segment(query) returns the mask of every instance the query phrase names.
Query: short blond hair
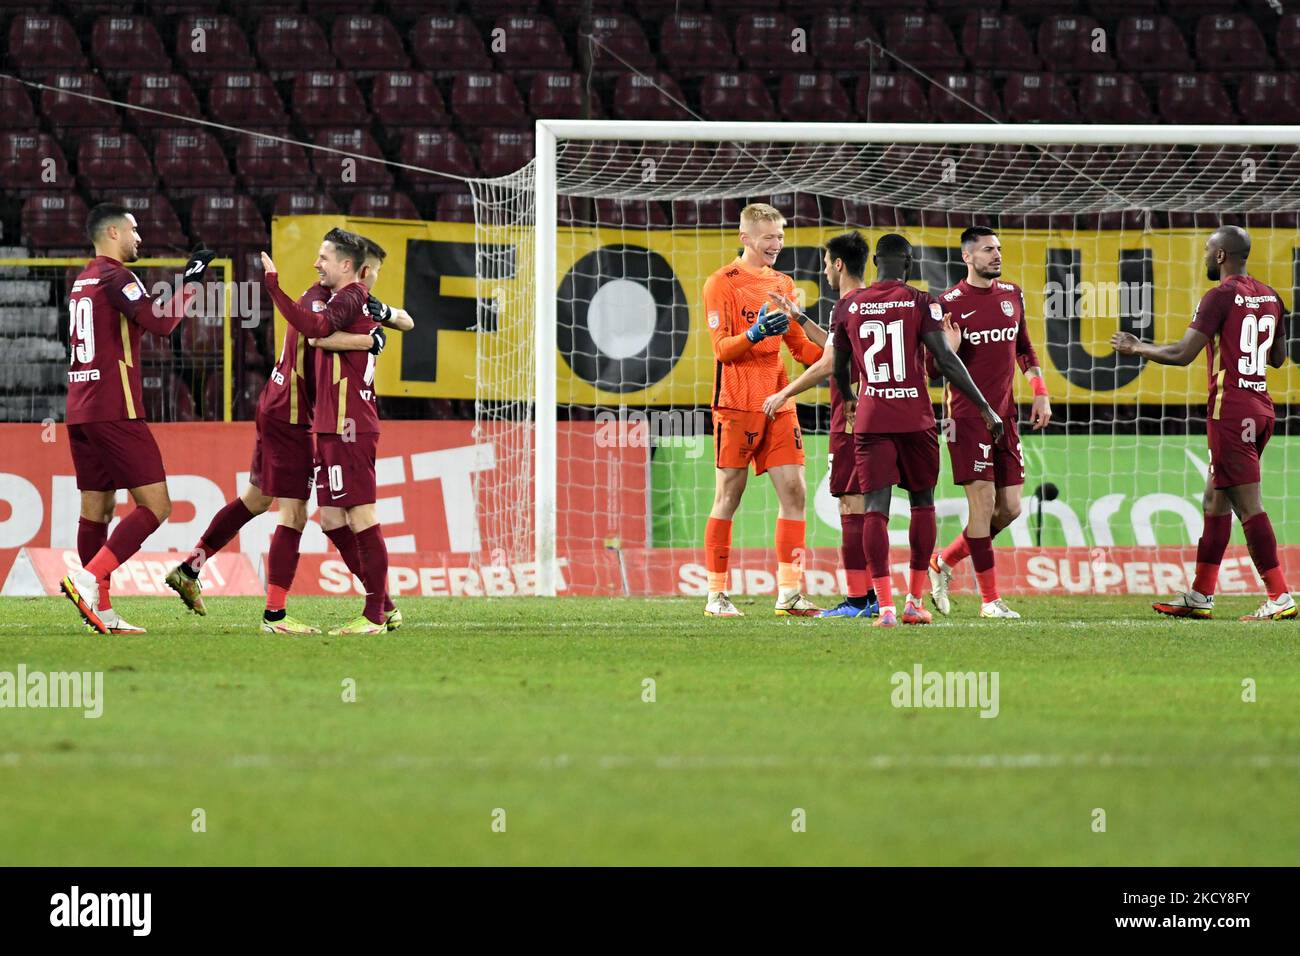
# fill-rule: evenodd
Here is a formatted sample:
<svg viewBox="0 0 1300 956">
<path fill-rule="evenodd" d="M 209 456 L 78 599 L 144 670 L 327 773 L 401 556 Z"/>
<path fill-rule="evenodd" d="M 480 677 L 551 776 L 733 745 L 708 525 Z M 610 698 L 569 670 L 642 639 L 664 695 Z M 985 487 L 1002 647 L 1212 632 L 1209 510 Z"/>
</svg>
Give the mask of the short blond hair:
<svg viewBox="0 0 1300 956">
<path fill-rule="evenodd" d="M 742 209 L 740 219 L 742 228 L 747 224 L 762 221 L 773 221 L 784 227 L 786 220 L 783 214 L 775 207 L 766 203 L 751 203 Z"/>
</svg>

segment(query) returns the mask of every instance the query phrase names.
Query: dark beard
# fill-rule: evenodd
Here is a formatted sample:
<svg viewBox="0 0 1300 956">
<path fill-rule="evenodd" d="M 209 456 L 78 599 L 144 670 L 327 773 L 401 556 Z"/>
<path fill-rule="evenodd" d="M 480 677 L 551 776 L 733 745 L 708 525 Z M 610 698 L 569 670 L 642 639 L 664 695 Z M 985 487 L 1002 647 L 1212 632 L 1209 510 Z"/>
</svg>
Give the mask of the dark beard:
<svg viewBox="0 0 1300 956">
<path fill-rule="evenodd" d="M 1214 265 L 1208 265 L 1206 270 L 1208 279 L 1212 281 L 1219 281 L 1221 277 L 1221 268 L 1216 264 Z"/>
<path fill-rule="evenodd" d="M 982 278 L 991 280 L 992 279 L 999 278 L 1001 274 L 1001 269 L 995 270 L 977 270 L 978 273 Z"/>
</svg>

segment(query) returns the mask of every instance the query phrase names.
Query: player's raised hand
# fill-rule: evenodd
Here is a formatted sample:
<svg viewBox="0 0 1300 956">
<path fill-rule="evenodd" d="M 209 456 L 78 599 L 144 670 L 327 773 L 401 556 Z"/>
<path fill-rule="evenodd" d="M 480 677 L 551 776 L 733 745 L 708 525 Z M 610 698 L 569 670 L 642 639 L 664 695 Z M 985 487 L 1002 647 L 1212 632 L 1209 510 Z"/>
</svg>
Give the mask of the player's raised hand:
<svg viewBox="0 0 1300 956">
<path fill-rule="evenodd" d="M 367 302 L 367 309 L 374 321 L 381 324 L 386 323 L 391 317 L 392 311 L 390 307 L 372 295 L 370 295 Z"/>
<path fill-rule="evenodd" d="M 1117 353 L 1127 355 L 1136 354 L 1140 341 L 1136 336 L 1130 333 L 1122 331 L 1118 331 L 1111 337 L 1111 344 L 1113 348 Z"/>
<path fill-rule="evenodd" d="M 993 410 L 991 406 L 985 405 L 981 410 L 981 416 L 995 443 L 1001 440 L 1004 433 L 1004 424 L 1001 418 Z"/>
<path fill-rule="evenodd" d="M 261 259 L 264 273 L 279 273 L 274 263 L 268 254 L 264 250 L 261 254 Z"/>
<path fill-rule="evenodd" d="M 191 282 L 202 283 L 204 279 L 204 275 L 209 264 L 216 255 L 214 251 L 199 246 L 194 249 L 183 273 L 182 282 L 187 283 Z"/>
<path fill-rule="evenodd" d="M 954 352 L 958 350 L 961 342 L 961 332 L 960 328 L 953 319 L 951 313 L 944 313 L 943 318 L 942 331 L 946 342 Z"/>
<path fill-rule="evenodd" d="M 802 310 L 798 304 L 793 300 L 780 293 L 774 292 L 769 292 L 768 296 L 775 308 L 785 313 L 797 322 L 802 314 Z"/>
<path fill-rule="evenodd" d="M 783 335 L 789 328 L 789 316 L 783 312 L 768 313 L 768 307 L 765 303 L 760 309 L 754 324 L 746 331 L 745 336 L 754 344 L 767 337 Z"/>
<path fill-rule="evenodd" d="M 766 416 L 773 419 L 785 404 L 788 398 L 783 391 L 769 396 L 765 399 L 763 406 L 763 411 Z"/>
<path fill-rule="evenodd" d="M 1045 395 L 1038 395 L 1033 398 L 1030 419 L 1032 430 L 1040 430 L 1046 426 L 1052 418 L 1052 412 L 1049 398 Z"/>
<path fill-rule="evenodd" d="M 381 326 L 376 326 L 369 331 L 372 338 L 372 344 L 369 350 L 370 354 L 376 355 L 381 354 L 386 344 L 386 334 Z"/>
</svg>

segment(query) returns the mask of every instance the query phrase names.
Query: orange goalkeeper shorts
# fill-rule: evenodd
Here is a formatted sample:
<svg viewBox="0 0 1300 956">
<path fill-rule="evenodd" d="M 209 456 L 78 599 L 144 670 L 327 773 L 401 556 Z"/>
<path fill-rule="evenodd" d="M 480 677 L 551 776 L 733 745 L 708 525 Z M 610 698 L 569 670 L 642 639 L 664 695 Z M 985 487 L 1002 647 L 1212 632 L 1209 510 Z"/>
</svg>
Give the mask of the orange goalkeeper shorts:
<svg viewBox="0 0 1300 956">
<path fill-rule="evenodd" d="M 805 460 L 801 430 L 794 410 L 780 412 L 773 420 L 760 411 L 754 412 L 720 408 L 713 408 L 715 466 L 721 468 L 747 468 L 752 461 L 755 474 L 760 475 L 772 467 L 791 464 L 803 466 Z"/>
</svg>

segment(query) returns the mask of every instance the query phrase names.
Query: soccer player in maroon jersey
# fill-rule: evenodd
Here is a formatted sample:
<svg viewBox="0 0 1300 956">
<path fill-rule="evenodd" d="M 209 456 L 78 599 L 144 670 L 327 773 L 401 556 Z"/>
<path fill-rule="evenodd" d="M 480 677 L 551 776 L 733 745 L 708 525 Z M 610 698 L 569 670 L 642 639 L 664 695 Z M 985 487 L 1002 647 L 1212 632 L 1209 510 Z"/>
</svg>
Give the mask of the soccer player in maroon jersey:
<svg viewBox="0 0 1300 956">
<path fill-rule="evenodd" d="M 374 355 L 360 352 L 330 352 L 317 350 L 315 368 L 317 383 L 311 432 L 316 435 L 316 491 L 320 505 L 344 509 L 355 536 L 366 599 L 363 615 L 341 627 L 331 630 L 330 634 L 376 634 L 385 632 L 384 598 L 387 588 L 388 555 L 376 515 L 375 460 L 379 428 L 374 391 Z M 327 270 L 325 281 L 333 293 L 324 314 L 300 307 L 280 289 L 274 261 L 263 252 L 264 283 L 277 308 L 299 332 L 313 338 L 328 336 L 336 327 L 348 332 L 367 334 L 375 323 L 368 309 L 369 291 L 355 276 L 365 259 L 365 244 L 358 235 L 336 228 L 325 237 L 339 252 L 340 264 Z M 343 316 L 342 324 L 337 326 L 325 314 Z"/>
<path fill-rule="evenodd" d="M 141 239 L 135 217 L 123 206 L 106 203 L 95 206 L 88 215 L 87 234 L 96 254 L 74 281 L 69 302 L 70 361 L 66 424 L 82 504 L 77 545 L 84 568 L 63 578 L 61 588 L 89 626 L 100 633 L 143 633 L 144 629 L 127 623 L 112 607 L 109 592 L 111 572 L 137 552 L 146 538 L 170 515 L 171 506 L 161 454 L 145 422 L 139 356 L 143 331 L 166 337 L 177 327 L 215 252 L 197 249 L 184 269 L 182 292 L 164 305 L 151 298 L 143 282 L 123 264 L 137 260 Z M 128 489 L 137 506 L 109 536 L 107 532 L 119 487 Z"/>
<path fill-rule="evenodd" d="M 950 612 L 949 585 L 954 568 L 968 555 L 972 557 L 982 601 L 980 617 L 1017 618 L 1021 615 L 1009 608 L 998 594 L 992 539 L 1019 516 L 1025 471 L 1012 385 L 1017 364 L 1030 382 L 1034 395 L 1030 421 L 1034 431 L 1043 429 L 1051 419 L 1050 401 L 1025 320 L 1024 296 L 1019 287 L 1001 278 L 1001 245 L 994 230 L 979 226 L 967 228 L 959 238 L 968 276 L 939 297 L 944 310 L 944 335 L 970 372 L 972 378 L 1004 421 L 1004 435 L 995 443 L 967 396 L 946 387 L 944 437 L 947 441 L 954 483 L 963 486 L 968 504 L 967 528 L 930 564 L 931 596 L 937 610 L 946 615 Z M 927 360 L 928 371 L 937 373 L 932 361 Z"/>
<path fill-rule="evenodd" d="M 1252 560 L 1266 587 L 1267 599 L 1255 612 L 1240 619 L 1253 622 L 1296 618 L 1297 609 L 1280 566 L 1275 535 L 1262 501 L 1260 458 L 1273 432 L 1275 412 L 1266 384 L 1266 366 L 1279 368 L 1285 360 L 1285 310 L 1277 291 L 1246 274 L 1251 238 L 1243 228 L 1224 224 L 1207 241 L 1205 262 L 1208 279 L 1220 283 L 1204 294 L 1181 341 L 1163 345 L 1146 344 L 1128 332 L 1116 332 L 1110 343 L 1118 353 L 1142 357 L 1164 365 L 1187 366 L 1209 346 L 1207 423 L 1210 469 L 1203 500 L 1204 528 L 1197 547 L 1196 574 L 1190 589 L 1154 606 L 1156 612 L 1181 617 L 1211 618 L 1219 569 L 1230 535 L 1232 513 L 1240 520 Z"/>
<path fill-rule="evenodd" d="M 835 607 L 821 612 L 818 617 L 870 617 L 879 611 L 863 548 L 863 529 L 865 501 L 857 476 L 853 434 L 854 407 L 845 401 L 831 378 L 831 419 L 829 441 L 829 491 L 838 501 L 842 534 L 841 560 L 846 576 L 847 599 Z M 792 397 L 827 381 L 834 368 L 833 328 L 843 317 L 844 296 L 864 286 L 865 265 L 870 255 L 870 247 L 860 233 L 853 231 L 829 239 L 824 254 L 824 277 L 840 299 L 832 310 L 831 331 L 820 358 L 795 380 L 765 400 L 762 410 L 773 419 Z"/>
<path fill-rule="evenodd" d="M 878 240 L 874 258 L 878 279 L 871 285 L 843 296 L 845 315 L 835 329 L 834 370 L 837 386 L 847 401 L 857 400 L 854 430 L 858 477 L 865 497 L 864 544 L 881 610 L 875 626 L 892 627 L 898 623 L 892 593 L 889 564 L 888 518 L 893 484 L 908 490 L 911 507 L 909 585 L 903 616 L 904 624 L 928 624 L 932 618 L 921 602 L 937 531 L 932 493 L 938 479 L 939 459 L 935 420 L 928 395 L 922 345 L 933 354 L 942 373 L 972 401 L 995 440 L 1002 438 L 1003 423 L 973 382 L 965 366 L 943 337 L 941 307 L 935 298 L 906 284 L 913 265 L 912 245 L 902 236 L 888 233 Z M 851 385 L 855 378 L 861 385 L 856 396 Z"/>
</svg>

